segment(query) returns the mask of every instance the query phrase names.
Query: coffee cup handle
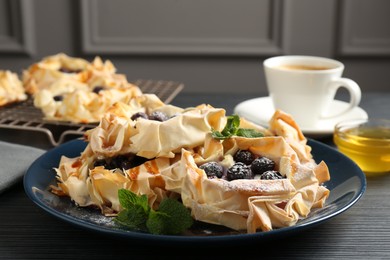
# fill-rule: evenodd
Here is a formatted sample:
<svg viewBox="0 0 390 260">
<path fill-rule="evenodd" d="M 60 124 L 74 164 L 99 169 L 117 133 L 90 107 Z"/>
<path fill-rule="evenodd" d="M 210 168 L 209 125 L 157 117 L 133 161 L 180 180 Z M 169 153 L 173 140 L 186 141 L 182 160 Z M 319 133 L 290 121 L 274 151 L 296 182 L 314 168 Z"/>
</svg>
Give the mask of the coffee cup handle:
<svg viewBox="0 0 390 260">
<path fill-rule="evenodd" d="M 347 89 L 349 91 L 350 97 L 349 105 L 343 110 L 339 111 L 337 113 L 330 115 L 324 115 L 323 114 L 322 119 L 327 119 L 337 117 L 342 115 L 350 111 L 359 105 L 361 98 L 361 90 L 358 84 L 354 81 L 350 79 L 346 78 L 337 78 L 339 79 L 335 79 L 329 83 L 329 91 L 331 91 L 335 94 L 338 88 L 343 87 Z"/>
</svg>

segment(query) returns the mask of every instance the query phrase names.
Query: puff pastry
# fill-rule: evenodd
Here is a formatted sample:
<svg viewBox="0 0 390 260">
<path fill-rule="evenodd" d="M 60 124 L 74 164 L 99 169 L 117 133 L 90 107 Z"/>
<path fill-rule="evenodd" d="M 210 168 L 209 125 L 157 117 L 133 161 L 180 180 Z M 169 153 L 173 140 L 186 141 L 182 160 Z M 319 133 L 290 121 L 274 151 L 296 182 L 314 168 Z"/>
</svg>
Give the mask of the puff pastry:
<svg viewBox="0 0 390 260">
<path fill-rule="evenodd" d="M 22 83 L 17 74 L 12 72 L 8 70 L 0 70 L 0 106 L 4 106 L 12 103 L 17 102 L 23 101 L 27 99 L 27 96 L 23 87 Z"/>
<path fill-rule="evenodd" d="M 150 201 L 152 206 L 166 196 L 173 193 L 165 189 L 165 182 L 161 174 L 166 168 L 170 169 L 180 156 L 174 151 L 180 151 L 181 147 L 195 148 L 202 144 L 202 137 L 214 127 L 219 127 L 219 120 L 223 119 L 224 110 L 204 105 L 186 110 L 170 105 L 166 105 L 153 94 L 146 94 L 130 104 L 117 103 L 107 111 L 101 120 L 99 126 L 86 132 L 85 137 L 88 143 L 86 148 L 79 157 L 73 158 L 62 157 L 57 170 L 58 186 L 52 187 L 55 194 L 69 196 L 79 206 L 87 206 L 94 205 L 100 207 L 104 215 L 113 214 L 119 210 L 111 205 L 119 205 L 118 198 L 110 195 L 108 199 L 102 194 L 116 192 L 121 187 L 128 188 L 137 193 L 148 194 Z M 95 162 L 101 160 L 112 161 L 121 156 L 142 158 L 145 162 L 129 169 L 120 168 L 110 169 L 106 167 L 96 166 Z M 131 115 L 139 111 L 140 108 L 146 111 L 164 111 L 173 118 L 163 122 L 142 119 L 132 120 Z M 178 139 L 175 143 L 166 142 L 165 138 L 169 135 L 173 136 L 173 132 L 178 126 L 189 135 L 185 138 Z M 114 190 L 106 190 L 95 186 L 110 183 Z M 152 144 L 146 145 L 145 140 Z"/>
<path fill-rule="evenodd" d="M 128 82 L 125 75 L 116 73 L 116 69 L 112 63 L 107 59 L 104 63 L 101 58 L 97 57 L 91 62 L 80 58 L 70 57 L 63 53 L 56 54 L 58 55 L 49 56 L 34 64 L 23 72 L 23 83 L 27 93 L 33 95 L 34 101 L 34 105 L 42 110 L 46 119 L 50 120 L 69 121 L 79 123 L 97 123 L 107 109 L 117 102 L 121 102 L 128 103 L 133 98 L 141 95 L 142 93 L 138 86 Z"/>
<path fill-rule="evenodd" d="M 179 197 L 184 205 L 189 208 L 194 219 L 205 222 L 225 226 L 235 230 L 251 233 L 295 225 L 299 220 L 308 216 L 312 209 L 323 207 L 330 191 L 322 184 L 331 178 L 325 161 L 318 164 L 312 158 L 311 147 L 307 145 L 307 140 L 291 116 L 279 110 L 273 115 L 268 130 L 241 118 L 240 126 L 261 132 L 264 137 L 252 138 L 233 136 L 222 141 L 213 138 L 211 131 L 221 131 L 227 122 L 227 117 L 224 109 L 202 104 L 196 107 L 184 109 L 159 103 L 157 97 L 144 95 L 136 101 L 126 104 L 118 103 L 111 107 L 101 120 L 99 126 L 86 133 L 87 146 L 80 156 L 75 158 L 62 157 L 57 172 L 58 185 L 51 188 L 54 193 L 71 197 L 78 206 L 98 206 L 106 216 L 116 215 L 121 209 L 117 196 L 118 189 L 124 188 L 139 194 L 147 194 L 151 207 L 156 207 L 164 197 Z M 264 156 L 273 160 L 276 168 L 283 177 L 279 179 L 267 180 L 257 178 L 230 180 L 222 178 L 209 178 L 200 165 L 215 161 L 229 168 L 234 162 L 234 154 L 239 150 L 247 150 L 258 156 Z M 163 122 L 139 118 L 133 121 L 130 116 L 140 111 L 149 113 L 160 110 L 169 114 L 169 119 Z M 143 159 L 139 163 L 129 166 L 125 163 L 133 162 L 134 158 Z"/>
</svg>

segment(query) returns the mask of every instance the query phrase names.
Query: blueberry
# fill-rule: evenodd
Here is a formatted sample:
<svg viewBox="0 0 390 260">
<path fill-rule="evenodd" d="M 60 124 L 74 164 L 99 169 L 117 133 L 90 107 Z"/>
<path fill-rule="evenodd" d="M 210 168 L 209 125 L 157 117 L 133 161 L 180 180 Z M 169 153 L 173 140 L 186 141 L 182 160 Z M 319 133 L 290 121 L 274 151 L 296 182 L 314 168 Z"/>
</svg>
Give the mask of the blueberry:
<svg viewBox="0 0 390 260">
<path fill-rule="evenodd" d="M 227 170 L 227 180 L 232 181 L 230 180 L 243 179 L 253 179 L 253 176 L 250 167 L 241 162 L 237 162 Z"/>
<path fill-rule="evenodd" d="M 105 89 L 105 87 L 101 86 L 95 86 L 92 91 L 97 94 L 101 91 Z"/>
<path fill-rule="evenodd" d="M 129 168 L 132 168 L 140 165 L 146 163 L 144 162 L 148 161 L 148 159 L 143 157 L 134 155 L 134 157 L 132 157 L 131 162 L 131 167 Z"/>
<path fill-rule="evenodd" d="M 147 118 L 149 118 L 147 114 L 143 112 L 138 112 L 136 113 L 131 116 L 131 120 L 133 120 L 133 121 L 139 118 L 149 119 Z"/>
<path fill-rule="evenodd" d="M 130 154 L 126 156 L 123 156 L 120 158 L 119 163 L 120 164 L 118 168 L 126 170 L 132 168 L 133 168 L 147 161 L 147 159 L 142 157 L 137 156 L 134 154 Z"/>
<path fill-rule="evenodd" d="M 283 179 L 283 177 L 280 172 L 273 170 L 269 170 L 271 171 L 267 171 L 260 175 L 260 179 L 267 180 L 272 180 Z"/>
<path fill-rule="evenodd" d="M 159 111 L 155 111 L 153 112 L 149 115 L 149 119 L 152 120 L 154 120 L 162 122 L 167 120 L 170 118 L 163 112 Z"/>
<path fill-rule="evenodd" d="M 147 159 L 143 157 L 137 156 L 134 154 L 127 154 L 125 155 L 119 155 L 115 157 L 103 159 L 96 160 L 94 163 L 94 167 L 101 166 L 102 166 L 106 169 L 112 170 L 113 169 L 122 169 L 126 170 L 140 165 L 146 162 L 149 159 Z"/>
<path fill-rule="evenodd" d="M 60 72 L 65 73 L 79 73 L 82 71 L 80 70 L 76 70 L 70 69 L 63 67 L 62 66 L 59 70 Z"/>
<path fill-rule="evenodd" d="M 63 96 L 61 95 L 57 95 L 53 97 L 54 101 L 62 101 L 63 100 Z"/>
<path fill-rule="evenodd" d="M 216 162 L 209 162 L 202 164 L 199 168 L 205 171 L 206 174 L 208 178 L 220 178 L 223 176 L 223 172 L 224 170 L 223 166 Z"/>
<path fill-rule="evenodd" d="M 132 163 L 132 162 L 128 160 L 124 160 L 126 161 L 122 161 L 120 164 L 120 168 L 119 166 L 118 168 L 126 170 L 132 168 L 133 168 Z"/>
<path fill-rule="evenodd" d="M 104 168 L 108 168 L 108 165 L 105 159 L 98 159 L 100 160 L 96 160 L 93 165 L 94 167 L 94 168 L 99 166 L 103 166 Z"/>
<path fill-rule="evenodd" d="M 233 157 L 233 158 L 235 161 L 236 162 L 240 162 L 247 165 L 250 165 L 255 158 L 253 154 L 248 150 L 238 150 Z"/>
<path fill-rule="evenodd" d="M 258 175 L 256 174 L 261 174 L 267 171 L 270 171 L 275 169 L 275 162 L 272 160 L 266 157 L 258 157 L 260 158 L 256 158 L 251 164 L 251 169 L 253 173 L 253 174 Z"/>
<path fill-rule="evenodd" d="M 125 156 L 121 155 L 118 156 L 114 157 L 111 160 L 110 165 L 109 163 L 109 168 L 112 169 L 121 168 L 122 163 L 128 159 Z"/>
</svg>

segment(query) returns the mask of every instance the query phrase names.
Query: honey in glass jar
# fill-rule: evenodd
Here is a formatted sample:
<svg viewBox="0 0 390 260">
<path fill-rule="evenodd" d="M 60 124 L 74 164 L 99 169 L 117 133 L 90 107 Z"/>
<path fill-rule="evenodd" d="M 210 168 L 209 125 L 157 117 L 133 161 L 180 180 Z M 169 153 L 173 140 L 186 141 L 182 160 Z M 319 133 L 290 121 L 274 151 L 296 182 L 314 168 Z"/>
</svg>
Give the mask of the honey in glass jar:
<svg viewBox="0 0 390 260">
<path fill-rule="evenodd" d="M 334 142 L 339 150 L 341 152 L 350 158 L 364 171 L 367 176 L 371 176 L 390 172 L 390 120 L 384 119 L 368 119 L 366 120 L 356 120 L 341 122 L 335 126 L 334 138 Z"/>
</svg>

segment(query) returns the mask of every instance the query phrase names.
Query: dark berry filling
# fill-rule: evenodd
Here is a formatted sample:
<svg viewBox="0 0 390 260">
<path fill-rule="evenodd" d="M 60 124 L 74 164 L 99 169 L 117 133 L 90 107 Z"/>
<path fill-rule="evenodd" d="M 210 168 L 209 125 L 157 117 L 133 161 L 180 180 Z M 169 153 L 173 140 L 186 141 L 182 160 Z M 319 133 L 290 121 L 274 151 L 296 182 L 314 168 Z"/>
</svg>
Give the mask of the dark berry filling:
<svg viewBox="0 0 390 260">
<path fill-rule="evenodd" d="M 266 157 L 258 157 L 253 161 L 251 165 L 251 169 L 254 175 L 259 175 L 267 171 L 274 170 L 275 166 L 275 162 L 270 159 Z"/>
<path fill-rule="evenodd" d="M 149 115 L 149 119 L 152 120 L 158 121 L 162 122 L 167 120 L 170 118 L 163 112 L 159 111 L 155 111 L 153 112 Z"/>
<path fill-rule="evenodd" d="M 72 73 L 77 74 L 75 73 L 79 73 L 83 70 L 76 70 L 70 69 L 63 67 L 61 67 L 58 71 L 62 72 L 63 73 Z"/>
<path fill-rule="evenodd" d="M 100 86 L 95 86 L 92 91 L 97 94 L 101 91 L 106 89 L 104 88 L 106 87 Z"/>
<path fill-rule="evenodd" d="M 272 180 L 283 179 L 283 177 L 280 172 L 273 170 L 269 170 L 271 171 L 267 171 L 260 175 L 260 179 L 267 180 Z"/>
<path fill-rule="evenodd" d="M 146 162 L 149 159 L 147 159 L 143 157 L 137 156 L 133 154 L 128 154 L 126 155 L 119 155 L 115 157 L 102 159 L 99 159 L 94 162 L 93 167 L 102 166 L 106 169 L 117 169 L 117 168 L 126 170 L 140 165 Z"/>
<path fill-rule="evenodd" d="M 61 95 L 57 95 L 53 97 L 54 101 L 58 101 L 56 102 L 61 101 L 63 100 L 63 96 Z"/>
<path fill-rule="evenodd" d="M 148 115 L 143 112 L 138 112 L 134 114 L 131 116 L 131 120 L 133 120 L 133 121 L 140 117 L 151 120 L 163 122 L 171 118 L 165 113 L 160 111 L 155 111 Z"/>
<path fill-rule="evenodd" d="M 237 162 L 227 170 L 227 180 L 232 181 L 230 180 L 243 179 L 253 179 L 253 176 L 250 167 L 241 162 Z"/>
<path fill-rule="evenodd" d="M 206 174 L 208 178 L 222 178 L 224 171 L 224 170 L 223 166 L 216 162 L 208 162 L 203 164 L 199 167 L 199 168 L 205 171 Z"/>
<path fill-rule="evenodd" d="M 233 158 L 235 162 L 232 166 L 227 169 L 217 162 L 208 162 L 203 164 L 198 167 L 204 170 L 208 178 L 220 178 L 225 179 L 229 181 L 239 179 L 254 179 L 255 176 L 257 176 L 261 179 L 266 180 L 271 180 L 280 179 L 284 178 L 279 171 L 275 170 L 276 166 L 275 162 L 267 157 L 261 156 L 259 157 L 248 150 L 239 150 L 234 154 Z"/>
<path fill-rule="evenodd" d="M 131 116 L 131 120 L 133 120 L 133 121 L 139 118 L 149 119 L 148 115 L 146 113 L 142 112 L 138 112 L 136 113 Z"/>
<path fill-rule="evenodd" d="M 233 157 L 235 161 L 236 162 L 240 162 L 246 165 L 250 165 L 253 161 L 255 158 L 255 156 L 248 150 L 238 150 Z"/>
</svg>

